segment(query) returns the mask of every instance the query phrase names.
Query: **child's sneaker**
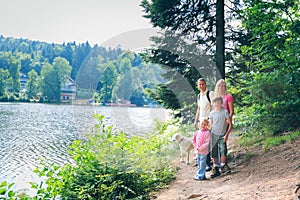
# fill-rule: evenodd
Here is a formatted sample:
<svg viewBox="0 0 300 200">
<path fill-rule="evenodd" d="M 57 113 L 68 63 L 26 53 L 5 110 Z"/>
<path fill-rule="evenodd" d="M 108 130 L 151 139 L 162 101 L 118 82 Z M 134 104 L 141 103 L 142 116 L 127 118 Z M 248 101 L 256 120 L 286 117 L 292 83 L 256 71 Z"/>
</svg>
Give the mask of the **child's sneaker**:
<svg viewBox="0 0 300 200">
<path fill-rule="evenodd" d="M 201 177 L 196 176 L 192 178 L 195 180 L 199 180 L 200 181 L 207 180 L 207 178 L 205 176 Z"/>
<path fill-rule="evenodd" d="M 226 174 L 231 172 L 231 170 L 228 166 L 227 164 L 222 167 L 221 168 L 221 173 Z"/>
<path fill-rule="evenodd" d="M 212 168 L 210 166 L 206 166 L 206 172 L 211 171 Z"/>
<path fill-rule="evenodd" d="M 220 170 L 219 172 L 219 167 L 214 167 L 212 170 L 211 178 L 214 178 L 221 175 Z"/>
</svg>

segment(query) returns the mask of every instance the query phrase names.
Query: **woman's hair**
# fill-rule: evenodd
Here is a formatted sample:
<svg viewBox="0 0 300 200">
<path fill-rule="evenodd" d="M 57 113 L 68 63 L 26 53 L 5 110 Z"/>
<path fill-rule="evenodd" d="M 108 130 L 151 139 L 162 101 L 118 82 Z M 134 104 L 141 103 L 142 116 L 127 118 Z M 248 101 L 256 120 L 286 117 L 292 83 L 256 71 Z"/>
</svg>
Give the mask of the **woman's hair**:
<svg viewBox="0 0 300 200">
<path fill-rule="evenodd" d="M 218 80 L 215 86 L 214 95 L 215 96 L 217 97 L 218 96 L 226 95 L 227 94 L 227 90 L 226 83 L 224 79 L 219 79 L 221 80 Z M 219 87 L 221 84 L 225 84 L 225 91 L 224 89 L 225 94 L 220 94 L 219 91 Z"/>
</svg>

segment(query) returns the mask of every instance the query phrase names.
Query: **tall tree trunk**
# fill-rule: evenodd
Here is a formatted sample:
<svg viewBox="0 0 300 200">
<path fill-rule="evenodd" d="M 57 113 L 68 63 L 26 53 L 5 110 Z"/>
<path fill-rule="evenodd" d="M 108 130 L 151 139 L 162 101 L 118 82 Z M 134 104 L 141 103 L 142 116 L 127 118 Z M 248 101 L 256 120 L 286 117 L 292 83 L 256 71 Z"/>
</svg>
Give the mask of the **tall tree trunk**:
<svg viewBox="0 0 300 200">
<path fill-rule="evenodd" d="M 216 64 L 220 74 L 220 76 L 219 78 L 217 74 L 217 80 L 221 78 L 225 79 L 225 42 L 224 29 L 225 25 L 224 16 L 224 0 L 217 0 L 216 13 Z"/>
</svg>

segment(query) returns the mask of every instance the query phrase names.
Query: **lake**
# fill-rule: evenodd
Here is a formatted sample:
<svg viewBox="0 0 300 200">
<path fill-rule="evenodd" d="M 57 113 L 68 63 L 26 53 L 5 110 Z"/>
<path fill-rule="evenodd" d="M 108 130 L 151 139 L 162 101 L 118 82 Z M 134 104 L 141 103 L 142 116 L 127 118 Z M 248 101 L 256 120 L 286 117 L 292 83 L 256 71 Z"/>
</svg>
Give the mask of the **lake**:
<svg viewBox="0 0 300 200">
<path fill-rule="evenodd" d="M 154 118 L 160 121 L 164 121 L 169 118 L 165 109 L 159 108 L 123 107 L 112 107 L 84 105 L 65 105 L 25 103 L 0 103 L 0 181 L 16 182 L 15 189 L 23 189 L 30 188 L 28 182 L 33 181 L 38 183 L 40 179 L 33 171 L 39 163 L 41 158 L 49 161 L 58 165 L 64 165 L 70 158 L 66 151 L 68 147 L 74 140 L 83 138 L 92 128 L 97 122 L 93 117 L 94 114 L 100 114 L 105 116 L 104 121 L 106 125 L 113 125 L 116 130 L 122 130 L 129 134 L 142 135 L 148 132 L 151 132 L 154 126 Z"/>
</svg>

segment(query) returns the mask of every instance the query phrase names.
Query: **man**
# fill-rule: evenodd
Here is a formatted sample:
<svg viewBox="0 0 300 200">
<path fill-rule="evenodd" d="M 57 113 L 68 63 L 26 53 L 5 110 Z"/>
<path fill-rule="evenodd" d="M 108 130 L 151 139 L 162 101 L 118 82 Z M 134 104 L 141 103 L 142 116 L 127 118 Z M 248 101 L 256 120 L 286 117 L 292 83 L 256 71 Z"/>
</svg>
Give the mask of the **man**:
<svg viewBox="0 0 300 200">
<path fill-rule="evenodd" d="M 208 90 L 206 86 L 206 82 L 204 78 L 199 78 L 197 82 L 198 87 L 200 91 L 197 98 L 198 109 L 197 110 L 194 123 L 194 126 L 197 130 L 199 121 L 204 118 L 208 119 L 211 111 L 211 100 L 213 96 L 213 92 Z M 211 169 L 211 167 L 210 162 L 211 164 L 210 152 L 207 156 L 206 163 L 206 171 L 210 171 Z"/>
</svg>

